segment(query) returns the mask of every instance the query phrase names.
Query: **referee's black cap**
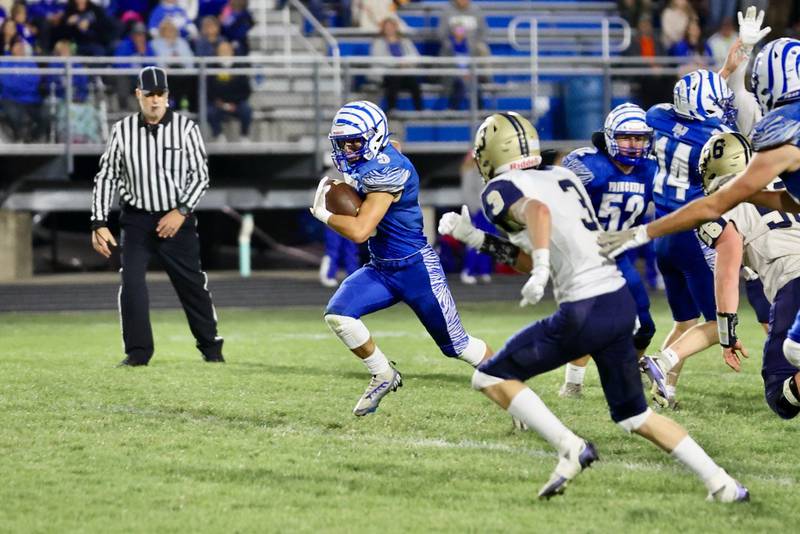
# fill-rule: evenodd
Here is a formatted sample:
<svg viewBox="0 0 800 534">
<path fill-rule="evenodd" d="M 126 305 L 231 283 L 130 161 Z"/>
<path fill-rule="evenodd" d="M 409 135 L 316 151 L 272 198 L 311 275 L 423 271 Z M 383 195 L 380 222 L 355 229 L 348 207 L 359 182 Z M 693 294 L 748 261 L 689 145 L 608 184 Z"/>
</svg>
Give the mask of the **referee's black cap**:
<svg viewBox="0 0 800 534">
<path fill-rule="evenodd" d="M 167 75 L 165 69 L 158 67 L 150 66 L 142 69 L 139 74 L 137 84 L 138 88 L 146 94 L 153 92 L 163 92 L 168 91 Z"/>
</svg>

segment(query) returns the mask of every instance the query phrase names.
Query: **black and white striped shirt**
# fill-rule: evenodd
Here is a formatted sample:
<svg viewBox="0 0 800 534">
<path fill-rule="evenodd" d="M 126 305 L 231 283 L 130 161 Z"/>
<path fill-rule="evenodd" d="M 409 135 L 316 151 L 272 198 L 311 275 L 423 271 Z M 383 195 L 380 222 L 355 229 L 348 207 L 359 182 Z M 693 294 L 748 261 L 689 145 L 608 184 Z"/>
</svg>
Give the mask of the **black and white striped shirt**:
<svg viewBox="0 0 800 534">
<path fill-rule="evenodd" d="M 209 184 L 207 156 L 198 125 L 191 120 L 168 109 L 160 122 L 155 125 L 148 125 L 140 113 L 131 115 L 115 123 L 105 151 L 100 161 L 100 169 L 95 177 L 92 202 L 92 226 L 96 228 L 106 222 L 115 193 L 118 188 L 121 203 L 150 212 L 163 212 L 183 206 L 193 211 Z"/>
</svg>

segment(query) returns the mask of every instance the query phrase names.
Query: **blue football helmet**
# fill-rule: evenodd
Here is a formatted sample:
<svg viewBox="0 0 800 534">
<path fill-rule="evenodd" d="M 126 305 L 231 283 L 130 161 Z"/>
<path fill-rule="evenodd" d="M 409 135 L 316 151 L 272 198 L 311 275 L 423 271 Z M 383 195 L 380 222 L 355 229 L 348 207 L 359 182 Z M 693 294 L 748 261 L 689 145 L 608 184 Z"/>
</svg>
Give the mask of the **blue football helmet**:
<svg viewBox="0 0 800 534">
<path fill-rule="evenodd" d="M 388 121 L 384 112 L 376 105 L 368 101 L 355 101 L 346 104 L 337 112 L 333 120 L 329 136 L 332 147 L 331 157 L 338 170 L 343 173 L 351 172 L 360 161 L 369 161 L 376 157 L 387 145 L 389 141 Z M 361 141 L 361 145 L 357 150 L 345 151 L 345 147 L 350 141 Z"/>
<path fill-rule="evenodd" d="M 651 152 L 653 129 L 646 124 L 646 115 L 644 110 L 638 106 L 631 103 L 624 103 L 614 108 L 607 116 L 604 125 L 604 136 L 608 154 L 615 160 L 624 165 L 636 166 L 646 159 Z M 621 148 L 615 138 L 621 135 L 633 135 L 645 137 L 645 142 L 642 148 Z"/>
<path fill-rule="evenodd" d="M 751 77 L 751 86 L 764 114 L 780 105 L 800 99 L 800 74 L 798 67 L 800 60 L 800 40 L 787 38 L 780 38 L 769 43 L 760 51 L 755 60 Z"/>
<path fill-rule="evenodd" d="M 723 78 L 715 72 L 700 69 L 683 76 L 676 84 L 673 91 L 674 105 L 678 114 L 697 120 L 704 120 L 711 117 L 717 117 L 728 126 L 734 128 L 737 115 L 737 111 L 734 105 L 734 95 Z"/>
</svg>

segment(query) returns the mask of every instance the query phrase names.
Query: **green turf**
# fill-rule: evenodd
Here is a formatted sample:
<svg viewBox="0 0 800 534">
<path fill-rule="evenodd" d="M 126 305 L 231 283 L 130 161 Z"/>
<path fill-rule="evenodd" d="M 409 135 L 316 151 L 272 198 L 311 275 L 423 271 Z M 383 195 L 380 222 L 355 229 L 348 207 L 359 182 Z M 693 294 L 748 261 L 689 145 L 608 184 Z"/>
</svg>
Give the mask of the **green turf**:
<svg viewBox="0 0 800 534">
<path fill-rule="evenodd" d="M 759 373 L 759 350 L 764 337 L 749 310 L 744 310 L 740 332 L 753 354 L 740 375 L 728 371 L 715 348 L 688 362 L 678 393 L 684 408 L 674 415 L 717 460 L 751 489 L 753 502 L 735 506 L 706 503 L 703 484 L 641 438 L 630 438 L 609 420 L 594 367 L 587 374 L 587 394 L 581 402 L 556 397 L 563 370 L 533 379 L 531 385 L 568 425 L 597 444 L 603 460 L 569 486 L 566 495 L 548 502 L 535 501 L 535 493 L 555 465 L 555 456 L 544 441 L 529 433 L 512 433 L 509 417 L 469 387 L 470 368 L 464 363 L 444 358 L 407 308 L 397 307 L 365 320 L 381 346 L 404 374 L 405 387 L 387 397 L 376 415 L 356 419 L 350 412 L 367 381 L 365 370 L 326 329 L 319 308 L 280 310 L 220 310 L 221 333 L 225 336 L 227 365 L 204 364 L 194 349 L 182 312 L 153 312 L 157 354 L 149 368 L 113 368 L 121 356 L 118 319 L 115 313 L 0 314 L 0 532 L 309 532 L 320 531 L 351 532 L 676 532 L 783 531 L 796 521 L 798 470 L 794 455 L 798 423 L 779 420 L 765 405 Z M 514 302 L 460 306 L 467 329 L 497 347 L 518 328 L 552 310 L 552 304 L 520 310 Z M 654 302 L 660 340 L 671 325 L 664 301 Z"/>
</svg>

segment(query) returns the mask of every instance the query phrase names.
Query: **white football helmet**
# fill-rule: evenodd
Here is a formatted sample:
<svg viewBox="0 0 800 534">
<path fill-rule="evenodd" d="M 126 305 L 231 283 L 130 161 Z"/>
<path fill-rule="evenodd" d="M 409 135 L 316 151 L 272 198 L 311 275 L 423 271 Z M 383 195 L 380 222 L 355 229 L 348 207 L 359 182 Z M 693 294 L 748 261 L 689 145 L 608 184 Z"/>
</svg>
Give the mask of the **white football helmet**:
<svg viewBox="0 0 800 534">
<path fill-rule="evenodd" d="M 769 43 L 760 51 L 755 60 L 751 77 L 751 86 L 764 114 L 778 106 L 794 100 L 800 99 L 800 74 L 798 70 L 800 59 L 800 40 L 787 38 L 780 38 Z"/>
<path fill-rule="evenodd" d="M 646 124 L 646 113 L 641 107 L 631 103 L 624 103 L 614 108 L 607 116 L 604 125 L 604 136 L 608 153 L 612 158 L 625 165 L 639 165 L 650 153 L 652 142 L 653 129 Z M 633 135 L 645 137 L 646 141 L 642 149 L 622 149 L 615 138 L 620 135 Z"/>
<path fill-rule="evenodd" d="M 684 76 L 674 86 L 673 94 L 675 110 L 681 115 L 698 120 L 714 117 L 721 119 L 723 123 L 731 127 L 735 127 L 737 111 L 733 104 L 734 95 L 723 78 L 714 72 L 703 69 L 699 69 Z"/>
<path fill-rule="evenodd" d="M 346 104 L 337 112 L 333 120 L 329 136 L 333 150 L 331 156 L 334 163 L 340 172 L 351 172 L 359 161 L 364 160 L 369 161 L 376 157 L 389 143 L 389 134 L 387 117 L 381 108 L 369 101 L 355 101 Z M 361 140 L 361 146 L 357 151 L 345 152 L 345 143 L 354 140 Z"/>
</svg>

